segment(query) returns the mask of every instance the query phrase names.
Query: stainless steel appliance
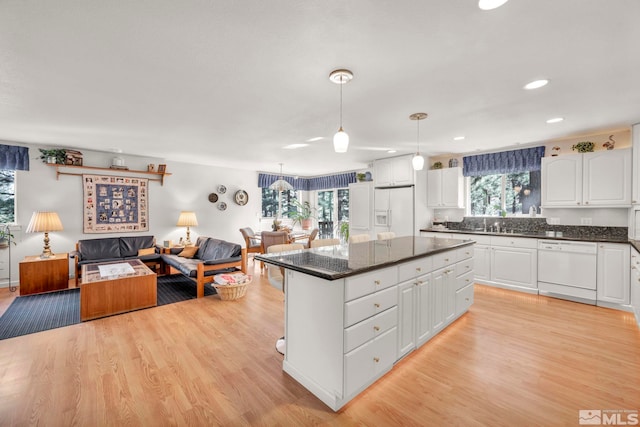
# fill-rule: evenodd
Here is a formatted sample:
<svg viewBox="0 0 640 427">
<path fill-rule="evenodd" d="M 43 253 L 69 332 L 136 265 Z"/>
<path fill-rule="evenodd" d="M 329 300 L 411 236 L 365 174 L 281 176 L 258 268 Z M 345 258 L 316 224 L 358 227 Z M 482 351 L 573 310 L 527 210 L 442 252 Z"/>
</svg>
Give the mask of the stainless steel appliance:
<svg viewBox="0 0 640 427">
<path fill-rule="evenodd" d="M 590 242 L 575 242 L 552 240 L 538 240 L 538 287 L 540 295 L 546 295 L 594 305 L 596 301 L 596 282 L 597 244 Z"/>
</svg>

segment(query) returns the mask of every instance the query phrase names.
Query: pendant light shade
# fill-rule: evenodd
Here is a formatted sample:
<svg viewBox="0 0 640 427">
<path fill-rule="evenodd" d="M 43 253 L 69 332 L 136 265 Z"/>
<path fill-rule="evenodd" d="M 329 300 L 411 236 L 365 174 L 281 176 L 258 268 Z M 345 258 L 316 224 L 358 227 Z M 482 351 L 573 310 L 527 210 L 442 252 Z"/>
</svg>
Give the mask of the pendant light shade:
<svg viewBox="0 0 640 427">
<path fill-rule="evenodd" d="M 288 182 L 283 179 L 282 170 L 283 163 L 280 163 L 280 174 L 279 178 L 270 185 L 269 184 L 269 188 L 275 190 L 279 192 L 283 191 L 292 190 L 294 189 L 292 185 Z"/>
<path fill-rule="evenodd" d="M 417 125 L 417 151 L 412 160 L 412 165 L 414 170 L 418 171 L 423 169 L 424 165 L 424 158 L 420 152 L 420 143 L 419 122 L 424 119 L 428 117 L 428 113 L 415 113 L 411 115 L 410 114 L 409 118 L 416 121 Z"/>
<path fill-rule="evenodd" d="M 347 152 L 349 143 L 349 135 L 343 130 L 342 123 L 342 86 L 352 80 L 353 76 L 351 71 L 344 69 L 338 69 L 331 72 L 329 77 L 332 82 L 340 85 L 340 126 L 333 138 L 334 148 L 335 153 L 342 153 Z"/>
</svg>

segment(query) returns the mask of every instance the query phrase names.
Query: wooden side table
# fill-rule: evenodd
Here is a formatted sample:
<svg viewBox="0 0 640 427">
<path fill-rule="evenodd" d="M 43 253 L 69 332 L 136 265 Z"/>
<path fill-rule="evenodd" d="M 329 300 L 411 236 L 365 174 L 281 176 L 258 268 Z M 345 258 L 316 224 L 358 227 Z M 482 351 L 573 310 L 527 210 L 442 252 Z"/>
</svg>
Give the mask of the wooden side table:
<svg viewBox="0 0 640 427">
<path fill-rule="evenodd" d="M 68 253 L 53 254 L 50 258 L 40 258 L 40 256 L 27 256 L 19 263 L 20 277 L 19 287 L 20 291 L 20 295 L 25 295 L 67 289 L 69 286 L 69 266 Z"/>
</svg>

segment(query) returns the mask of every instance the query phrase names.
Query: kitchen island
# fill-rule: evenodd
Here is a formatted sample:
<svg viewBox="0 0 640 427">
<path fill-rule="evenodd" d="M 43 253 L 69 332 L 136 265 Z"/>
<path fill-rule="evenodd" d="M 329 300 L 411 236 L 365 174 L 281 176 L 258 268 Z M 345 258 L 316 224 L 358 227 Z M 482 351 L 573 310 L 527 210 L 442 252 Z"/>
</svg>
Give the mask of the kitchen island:
<svg viewBox="0 0 640 427">
<path fill-rule="evenodd" d="M 256 259 L 285 270 L 285 330 L 286 342 L 283 369 L 332 409 L 336 411 L 390 370 L 397 361 L 426 342 L 467 311 L 473 301 L 473 240 L 441 239 L 413 236 L 281 253 L 256 255 Z"/>
</svg>

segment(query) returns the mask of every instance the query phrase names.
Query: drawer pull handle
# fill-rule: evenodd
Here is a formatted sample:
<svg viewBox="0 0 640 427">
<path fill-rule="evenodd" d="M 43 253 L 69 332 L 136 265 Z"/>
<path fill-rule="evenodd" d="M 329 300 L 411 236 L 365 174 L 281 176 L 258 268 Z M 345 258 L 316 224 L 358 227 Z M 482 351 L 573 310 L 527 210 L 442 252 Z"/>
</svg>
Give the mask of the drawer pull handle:
<svg viewBox="0 0 640 427">
<path fill-rule="evenodd" d="M 373 359 L 375 363 L 377 363 L 381 360 L 377 357 L 374 357 Z"/>
<path fill-rule="evenodd" d="M 416 270 L 417 272 L 421 272 L 421 268 L 419 267 L 417 267 Z"/>
<path fill-rule="evenodd" d="M 465 298 L 465 301 L 469 301 L 469 298 Z"/>
<path fill-rule="evenodd" d="M 379 331 L 380 329 L 380 327 L 378 326 L 374 326 L 374 331 Z"/>
<path fill-rule="evenodd" d="M 466 279 L 466 282 L 470 282 L 470 280 L 468 279 Z"/>
<path fill-rule="evenodd" d="M 380 308 L 380 304 L 378 303 L 374 303 L 375 308 Z"/>
<path fill-rule="evenodd" d="M 380 280 L 375 280 L 374 283 L 376 285 L 380 285 Z"/>
<path fill-rule="evenodd" d="M 447 262 L 450 260 L 447 258 L 445 258 L 444 261 Z"/>
</svg>

